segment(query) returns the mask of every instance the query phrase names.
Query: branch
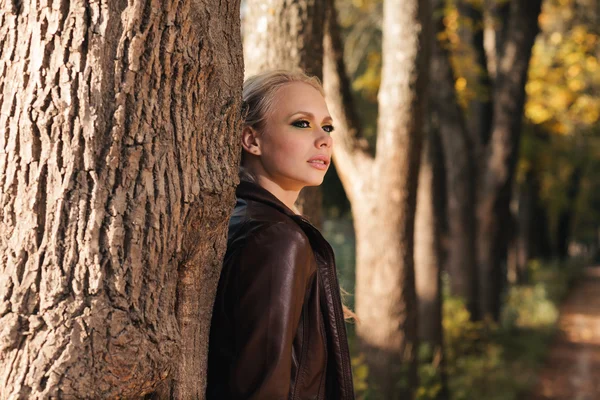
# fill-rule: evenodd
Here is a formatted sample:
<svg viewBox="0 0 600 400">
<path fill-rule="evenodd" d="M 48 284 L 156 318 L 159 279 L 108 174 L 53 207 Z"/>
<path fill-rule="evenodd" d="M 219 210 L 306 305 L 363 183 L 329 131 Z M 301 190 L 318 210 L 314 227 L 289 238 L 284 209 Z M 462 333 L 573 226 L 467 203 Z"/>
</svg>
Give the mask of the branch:
<svg viewBox="0 0 600 400">
<path fill-rule="evenodd" d="M 344 62 L 342 41 L 340 36 L 336 10 L 332 0 L 328 0 L 324 42 L 323 83 L 329 108 L 336 123 L 334 152 L 334 161 L 338 167 L 337 171 L 351 201 L 353 196 L 352 191 L 354 181 L 352 177 L 363 175 L 368 170 L 373 161 L 372 152 L 366 140 L 361 133 L 361 127 L 351 91 L 351 83 L 346 71 Z"/>
</svg>

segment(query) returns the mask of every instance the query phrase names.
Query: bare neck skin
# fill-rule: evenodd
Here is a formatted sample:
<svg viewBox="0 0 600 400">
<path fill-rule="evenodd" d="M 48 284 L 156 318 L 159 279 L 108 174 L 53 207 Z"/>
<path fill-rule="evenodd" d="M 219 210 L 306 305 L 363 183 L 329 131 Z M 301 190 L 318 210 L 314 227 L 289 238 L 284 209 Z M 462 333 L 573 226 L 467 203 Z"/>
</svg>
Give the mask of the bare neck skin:
<svg viewBox="0 0 600 400">
<path fill-rule="evenodd" d="M 296 201 L 302 188 L 300 187 L 286 188 L 275 182 L 275 180 L 271 178 L 258 162 L 252 162 L 258 160 L 249 160 L 244 166 L 249 172 L 255 176 L 257 180 L 257 184 L 268 191 L 272 194 L 289 208 L 297 214 L 299 213 L 295 206 Z"/>
<path fill-rule="evenodd" d="M 276 197 L 295 213 L 298 214 L 298 212 L 294 205 L 299 195 L 300 190 L 287 190 L 281 187 L 277 184 L 264 176 L 257 176 L 257 183 L 262 187 L 267 190 Z"/>
</svg>

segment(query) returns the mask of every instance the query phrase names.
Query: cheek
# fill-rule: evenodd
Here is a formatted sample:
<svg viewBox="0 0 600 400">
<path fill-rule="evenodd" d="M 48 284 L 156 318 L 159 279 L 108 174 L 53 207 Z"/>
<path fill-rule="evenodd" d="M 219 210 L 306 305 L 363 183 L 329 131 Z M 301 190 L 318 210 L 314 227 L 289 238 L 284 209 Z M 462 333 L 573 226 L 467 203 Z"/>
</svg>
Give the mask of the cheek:
<svg viewBox="0 0 600 400">
<path fill-rule="evenodd" d="M 307 141 L 296 135 L 291 135 L 291 134 L 276 141 L 272 141 L 266 149 L 268 154 L 270 154 L 272 159 L 276 162 L 286 164 L 292 161 L 305 158 L 308 151 L 307 147 L 310 143 L 307 145 Z"/>
</svg>

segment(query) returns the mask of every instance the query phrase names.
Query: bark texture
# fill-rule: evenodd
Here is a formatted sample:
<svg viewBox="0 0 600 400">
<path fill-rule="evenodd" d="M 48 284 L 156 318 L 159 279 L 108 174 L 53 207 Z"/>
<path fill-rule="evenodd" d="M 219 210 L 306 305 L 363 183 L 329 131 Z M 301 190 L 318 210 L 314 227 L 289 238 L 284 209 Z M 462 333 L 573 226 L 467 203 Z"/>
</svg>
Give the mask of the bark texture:
<svg viewBox="0 0 600 400">
<path fill-rule="evenodd" d="M 323 79 L 323 33 L 325 18 L 326 1 L 317 0 L 246 0 L 247 10 L 244 16 L 244 51 L 245 75 L 250 76 L 266 70 L 278 69 L 301 70 L 310 75 Z M 322 193 L 318 187 L 307 187 L 301 192 L 296 205 L 301 212 L 305 215 L 319 228 L 322 224 Z"/>
<path fill-rule="evenodd" d="M 315 0 L 246 0 L 247 11 L 244 16 L 244 51 L 245 75 L 250 76 L 265 70 L 281 68 L 286 69 L 300 69 L 311 75 L 322 78 L 322 66 L 323 42 L 326 2 Z"/>
<path fill-rule="evenodd" d="M 434 38 L 430 71 L 432 92 L 430 99 L 430 107 L 432 120 L 439 132 L 443 148 L 446 175 L 448 235 L 446 268 L 450 276 L 451 293 L 464 299 L 472 319 L 477 321 L 479 314 L 477 290 L 478 286 L 476 256 L 476 189 L 476 159 L 474 145 L 467 131 L 465 118 L 458 102 L 454 87 L 455 75 L 451 65 L 447 39 L 442 34 L 445 30 L 443 19 L 445 2 L 441 0 L 434 0 L 434 26 L 437 33 Z"/>
<path fill-rule="evenodd" d="M 498 64 L 498 68 L 494 91 L 494 105 L 492 131 L 486 151 L 485 163 L 479 184 L 478 201 L 478 254 L 480 286 L 480 302 L 483 314 L 487 314 L 497 320 L 500 312 L 500 296 L 504 279 L 501 269 L 501 263 L 505 259 L 507 238 L 506 225 L 510 214 L 509 207 L 514 170 L 517 159 L 525 95 L 525 86 L 532 48 L 539 29 L 538 24 L 538 17 L 541 10 L 541 0 L 513 0 L 510 5 L 510 15 L 503 49 Z"/>
<path fill-rule="evenodd" d="M 237 181 L 238 137 L 240 115 L 242 55 L 237 2 L 197 1 L 33 2 L 1 1 L 0 6 L 0 232 L 0 398 L 98 398 L 136 397 L 154 391 L 160 381 L 175 375 L 171 393 L 180 398 L 202 398 L 210 316 L 225 244 L 226 227 Z"/>
<path fill-rule="evenodd" d="M 416 352 L 417 340 L 416 301 L 413 255 L 413 239 L 416 192 L 421 148 L 424 99 L 426 88 L 430 42 L 428 29 L 431 18 L 428 1 L 411 0 L 402 2 L 388 1 L 384 2 L 382 80 L 379 95 L 379 112 L 376 156 L 372 158 L 371 153 L 358 138 L 356 126 L 351 125 L 354 111 L 346 108 L 352 103 L 343 97 L 349 94 L 342 86 L 347 80 L 342 62 L 339 35 L 333 8 L 328 23 L 324 76 L 326 94 L 338 127 L 334 133 L 334 156 L 340 177 L 351 202 L 356 234 L 357 249 L 356 262 L 356 310 L 361 323 L 356 329 L 370 368 L 371 387 L 380 392 L 385 399 L 409 398 L 416 381 Z"/>
</svg>

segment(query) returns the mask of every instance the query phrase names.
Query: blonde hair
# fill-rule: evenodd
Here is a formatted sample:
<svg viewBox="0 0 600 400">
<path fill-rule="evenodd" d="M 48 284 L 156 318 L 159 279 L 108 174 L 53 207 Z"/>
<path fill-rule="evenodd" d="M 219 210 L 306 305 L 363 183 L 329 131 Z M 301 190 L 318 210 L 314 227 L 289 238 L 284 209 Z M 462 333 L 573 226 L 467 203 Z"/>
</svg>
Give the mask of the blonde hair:
<svg viewBox="0 0 600 400">
<path fill-rule="evenodd" d="M 244 81 L 242 97 L 245 114 L 244 119 L 244 125 L 249 126 L 259 131 L 263 128 L 264 121 L 272 108 L 277 91 L 284 86 L 291 83 L 300 82 L 308 84 L 315 88 L 324 96 L 324 90 L 318 78 L 314 76 L 310 76 L 301 71 L 275 70 L 269 70 L 249 77 Z"/>
<path fill-rule="evenodd" d="M 265 71 L 249 77 L 244 82 L 242 96 L 243 104 L 244 126 L 249 126 L 260 133 L 264 127 L 264 123 L 268 115 L 271 111 L 273 107 L 275 96 L 278 90 L 290 83 L 300 82 L 308 84 L 315 88 L 324 96 L 324 90 L 319 79 L 314 76 L 310 76 L 299 70 L 292 71 L 279 69 Z M 256 177 L 243 166 L 245 150 L 242 150 L 239 176 L 241 180 L 250 181 L 256 183 Z"/>
</svg>

